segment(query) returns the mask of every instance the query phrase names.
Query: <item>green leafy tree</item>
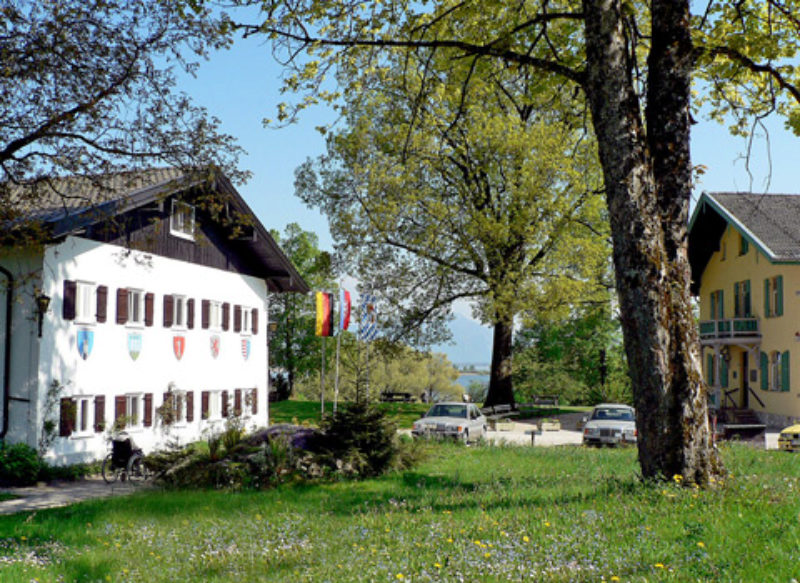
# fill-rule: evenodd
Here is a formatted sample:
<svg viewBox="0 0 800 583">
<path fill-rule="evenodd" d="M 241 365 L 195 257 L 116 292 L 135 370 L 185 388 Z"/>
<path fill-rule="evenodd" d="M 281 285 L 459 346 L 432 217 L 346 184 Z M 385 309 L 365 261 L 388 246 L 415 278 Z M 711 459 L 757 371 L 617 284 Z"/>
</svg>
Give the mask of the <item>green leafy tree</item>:
<svg viewBox="0 0 800 583">
<path fill-rule="evenodd" d="M 238 151 L 231 137 L 219 132 L 218 121 L 175 90 L 175 67 L 191 73 L 196 66 L 194 59 L 205 58 L 207 51 L 226 47 L 230 43 L 228 20 L 215 17 L 197 2 L 186 8 L 175 2 L 153 2 L 149 0 L 66 0 L 60 1 L 0 0 L 0 213 L 0 218 L 10 219 L 36 205 L 42 189 L 59 191 L 67 185 L 52 178 L 72 174 L 97 179 L 110 172 L 153 166 L 205 167 L 212 163 L 222 167 L 231 178 L 245 177 L 234 168 Z M 17 184 L 27 185 L 24 202 L 10 195 Z M 62 196 L 80 196 L 65 191 Z"/>
<path fill-rule="evenodd" d="M 418 2 L 407 0 L 316 2 L 312 0 L 262 0 L 263 20 L 238 27 L 247 34 L 267 34 L 296 74 L 287 77 L 287 88 L 304 94 L 301 107 L 334 95 L 323 92 L 326 75 L 357 60 L 379 63 L 393 52 L 412 55 L 419 61 L 445 55 L 456 69 L 467 63 L 489 63 L 493 68 L 527 69 L 540 80 L 537 91 L 555 96 L 574 95 L 576 107 L 586 107 L 597 140 L 614 247 L 614 265 L 624 338 L 637 413 L 639 463 L 646 478 L 683 476 L 687 483 L 705 484 L 722 466 L 711 445 L 706 393 L 700 369 L 699 340 L 692 312 L 686 228 L 692 187 L 690 144 L 693 78 L 714 119 L 733 120 L 734 131 L 746 133 L 750 122 L 773 112 L 785 115 L 790 128 L 800 134 L 800 69 L 797 64 L 800 3 L 796 0 L 759 0 L 690 2 L 686 0 L 576 0 L 519 2 L 494 0 Z M 459 84 L 465 87 L 483 80 L 468 67 Z M 290 118 L 296 112 L 284 106 L 281 117 Z"/>
<path fill-rule="evenodd" d="M 319 372 L 321 365 L 321 339 L 315 336 L 316 307 L 314 295 L 276 294 L 270 299 L 270 321 L 277 325 L 270 335 L 269 347 L 271 367 L 285 373 L 289 395 L 294 391 L 298 376 L 306 376 Z M 335 285 L 330 253 L 319 249 L 317 234 L 302 230 L 297 223 L 287 225 L 282 235 L 273 229 L 271 234 L 312 290 L 333 290 Z M 330 341 L 326 346 L 328 362 L 334 343 Z"/>
<path fill-rule="evenodd" d="M 514 319 L 521 312 L 564 309 L 571 301 L 584 300 L 599 291 L 598 275 L 605 271 L 609 249 L 605 238 L 606 226 L 592 137 L 579 140 L 574 129 L 562 120 L 571 113 L 557 109 L 545 114 L 530 106 L 534 80 L 522 72 L 480 70 L 484 82 L 473 81 L 468 88 L 453 87 L 464 72 L 448 70 L 449 61 L 386 58 L 368 75 L 355 75 L 368 65 L 356 60 L 345 100 L 345 127 L 329 135 L 327 155 L 302 167 L 297 174 L 297 194 L 308 204 L 319 208 L 326 214 L 345 261 L 378 291 L 384 303 L 382 328 L 392 338 L 423 345 L 443 338 L 454 301 L 469 300 L 478 318 L 494 327 L 491 375 L 487 404 L 513 403 L 511 368 Z M 425 68 L 437 70 L 437 74 L 423 75 Z"/>
</svg>

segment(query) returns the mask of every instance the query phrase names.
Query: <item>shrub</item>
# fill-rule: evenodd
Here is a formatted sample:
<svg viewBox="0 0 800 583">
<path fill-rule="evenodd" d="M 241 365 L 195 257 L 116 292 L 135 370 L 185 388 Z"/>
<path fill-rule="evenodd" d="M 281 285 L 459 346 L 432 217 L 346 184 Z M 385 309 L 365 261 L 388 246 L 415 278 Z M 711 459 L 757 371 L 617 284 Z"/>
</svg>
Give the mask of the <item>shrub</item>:
<svg viewBox="0 0 800 583">
<path fill-rule="evenodd" d="M 41 466 L 41 462 L 37 450 L 23 443 L 17 443 L 10 445 L 4 445 L 0 451 L 0 483 L 9 486 L 28 486 L 36 483 Z"/>
</svg>

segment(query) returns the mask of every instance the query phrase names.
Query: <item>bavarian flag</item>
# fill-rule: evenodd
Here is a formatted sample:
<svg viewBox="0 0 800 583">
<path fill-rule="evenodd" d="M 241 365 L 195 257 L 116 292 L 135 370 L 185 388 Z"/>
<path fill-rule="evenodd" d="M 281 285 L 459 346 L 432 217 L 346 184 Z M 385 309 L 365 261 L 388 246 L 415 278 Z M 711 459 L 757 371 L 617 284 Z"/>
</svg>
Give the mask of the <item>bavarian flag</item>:
<svg viewBox="0 0 800 583">
<path fill-rule="evenodd" d="M 339 328 L 342 330 L 347 330 L 349 325 L 351 312 L 351 299 L 350 292 L 340 288 L 339 309 Z"/>
<path fill-rule="evenodd" d="M 316 336 L 332 336 L 332 302 L 333 304 L 332 294 L 324 292 L 316 292 L 316 325 L 315 332 Z"/>
</svg>

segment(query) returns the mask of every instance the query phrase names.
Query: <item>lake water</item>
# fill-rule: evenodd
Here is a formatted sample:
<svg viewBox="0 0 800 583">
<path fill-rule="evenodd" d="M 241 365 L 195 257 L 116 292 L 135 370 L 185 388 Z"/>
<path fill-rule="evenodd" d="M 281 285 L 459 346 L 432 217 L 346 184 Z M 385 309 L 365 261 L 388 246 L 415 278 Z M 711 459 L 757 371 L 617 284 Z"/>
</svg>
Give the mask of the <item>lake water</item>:
<svg viewBox="0 0 800 583">
<path fill-rule="evenodd" d="M 461 374 L 458 378 L 456 382 L 460 384 L 465 388 L 469 386 L 469 384 L 476 381 L 481 383 L 487 387 L 490 379 L 490 375 L 486 374 Z"/>
</svg>

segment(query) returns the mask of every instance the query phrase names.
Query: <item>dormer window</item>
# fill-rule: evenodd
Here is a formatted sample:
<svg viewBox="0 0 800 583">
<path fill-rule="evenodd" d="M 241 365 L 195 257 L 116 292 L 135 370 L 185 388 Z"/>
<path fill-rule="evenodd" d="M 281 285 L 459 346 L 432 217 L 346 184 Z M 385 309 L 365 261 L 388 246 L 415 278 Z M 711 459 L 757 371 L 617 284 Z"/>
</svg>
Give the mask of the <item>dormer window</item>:
<svg viewBox="0 0 800 583">
<path fill-rule="evenodd" d="M 191 240 L 194 240 L 195 216 L 195 206 L 178 200 L 173 200 L 172 203 L 170 219 L 170 233 L 175 236 Z"/>
</svg>

